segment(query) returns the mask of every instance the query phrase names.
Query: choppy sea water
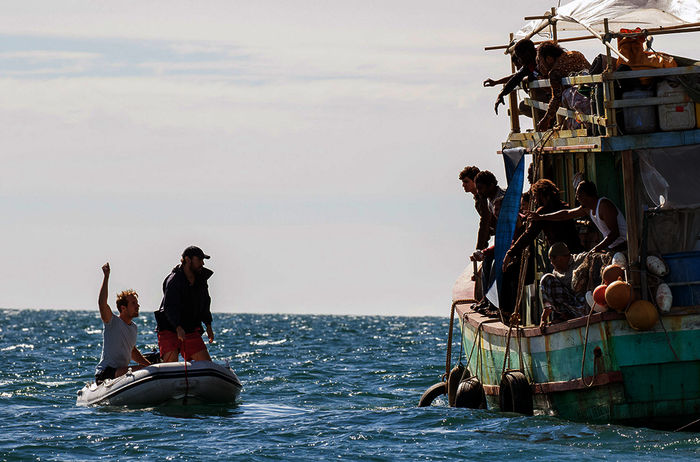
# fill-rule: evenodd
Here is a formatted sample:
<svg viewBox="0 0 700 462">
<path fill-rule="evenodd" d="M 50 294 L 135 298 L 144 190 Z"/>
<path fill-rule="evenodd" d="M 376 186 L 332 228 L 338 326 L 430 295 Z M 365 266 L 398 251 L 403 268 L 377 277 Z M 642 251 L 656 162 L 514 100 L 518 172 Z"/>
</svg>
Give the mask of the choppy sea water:
<svg viewBox="0 0 700 462">
<path fill-rule="evenodd" d="M 674 433 L 610 425 L 590 425 L 551 418 L 504 415 L 495 410 L 471 410 L 447 408 L 443 399 L 430 408 L 415 407 L 423 391 L 438 380 L 444 368 L 447 318 L 419 318 L 284 315 L 214 314 L 214 326 L 218 338 L 209 350 L 216 362 L 230 361 L 244 385 L 240 403 L 226 407 L 169 407 L 138 409 L 115 407 L 76 407 L 76 391 L 92 378 L 101 350 L 101 322 L 97 312 L 0 310 L 0 460 L 95 460 L 99 458 L 126 460 L 472 460 L 687 460 L 700 458 L 700 434 Z M 152 314 L 143 311 L 139 324 L 139 348 L 145 352 L 156 346 Z"/>
</svg>

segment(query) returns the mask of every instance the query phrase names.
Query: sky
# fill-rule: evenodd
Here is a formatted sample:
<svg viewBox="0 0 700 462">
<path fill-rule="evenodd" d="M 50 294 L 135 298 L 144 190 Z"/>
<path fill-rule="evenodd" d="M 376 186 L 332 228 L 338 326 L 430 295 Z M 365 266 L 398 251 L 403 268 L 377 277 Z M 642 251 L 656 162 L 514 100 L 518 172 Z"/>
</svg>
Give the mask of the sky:
<svg viewBox="0 0 700 462">
<path fill-rule="evenodd" d="M 119 289 L 134 288 L 139 293 L 142 315 L 159 308 L 163 281 L 188 245 L 196 244 L 213 257 L 205 263 L 215 272 L 210 282 L 213 312 L 293 313 L 379 315 L 449 315 L 452 284 L 467 265 L 476 240 L 477 216 L 457 177 L 466 164 L 490 170 L 503 182 L 503 164 L 497 152 L 510 127 L 506 115 L 492 112 L 497 89 L 481 87 L 484 78 L 506 76 L 511 66 L 501 52 L 484 52 L 483 47 L 501 43 L 524 23 L 523 17 L 548 11 L 552 2 L 466 1 L 128 1 L 113 2 L 28 0 L 6 4 L 0 17 L 0 148 L 3 164 L 0 174 L 0 208 L 4 248 L 0 276 L 0 308 L 96 309 L 103 262 L 111 263 L 110 303 Z M 581 48 L 590 58 L 601 49 L 590 44 Z"/>
</svg>

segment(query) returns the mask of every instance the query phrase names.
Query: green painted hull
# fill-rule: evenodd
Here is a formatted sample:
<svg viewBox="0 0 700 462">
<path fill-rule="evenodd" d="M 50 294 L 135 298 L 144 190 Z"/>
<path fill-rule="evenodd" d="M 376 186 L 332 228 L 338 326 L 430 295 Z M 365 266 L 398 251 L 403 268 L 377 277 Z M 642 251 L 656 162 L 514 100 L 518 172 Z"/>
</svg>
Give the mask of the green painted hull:
<svg viewBox="0 0 700 462">
<path fill-rule="evenodd" d="M 521 369 L 533 385 L 533 398 L 536 412 L 582 421 L 639 424 L 652 427 L 678 428 L 700 417 L 700 313 L 663 317 L 666 332 L 659 322 L 652 331 L 642 332 L 632 330 L 624 319 L 599 319 L 590 325 L 586 343 L 586 326 L 579 322 L 566 329 L 538 335 L 538 328 L 525 329 L 518 335 L 514 329 L 509 343 L 505 328 L 484 327 L 468 366 L 472 374 L 477 374 L 490 391 L 491 402 L 497 403 L 498 385 L 502 374 L 507 342 L 510 361 L 505 363 L 506 369 Z M 463 321 L 470 316 L 460 316 L 463 349 L 468 355 L 472 348 L 477 330 L 476 322 Z M 613 377 L 611 383 L 605 383 L 604 377 Z M 595 378 L 592 387 L 585 386 Z"/>
</svg>

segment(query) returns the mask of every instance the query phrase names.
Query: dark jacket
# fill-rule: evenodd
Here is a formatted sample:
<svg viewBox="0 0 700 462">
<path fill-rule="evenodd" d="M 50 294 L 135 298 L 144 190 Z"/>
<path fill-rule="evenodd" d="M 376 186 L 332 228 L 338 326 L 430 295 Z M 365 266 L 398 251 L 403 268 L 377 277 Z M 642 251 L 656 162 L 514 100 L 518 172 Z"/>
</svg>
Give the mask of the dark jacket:
<svg viewBox="0 0 700 462">
<path fill-rule="evenodd" d="M 488 202 L 486 198 L 481 196 L 475 195 L 474 198 L 475 203 L 474 205 L 476 210 L 480 217 L 477 240 L 476 249 L 482 250 L 488 247 L 490 236 L 495 234 L 496 221 L 494 216 L 491 213 L 488 206 Z"/>
<path fill-rule="evenodd" d="M 155 312 L 158 331 L 175 331 L 177 326 L 181 326 L 187 334 L 193 332 L 198 328 L 202 329 L 201 323 L 211 324 L 212 318 L 210 309 L 211 299 L 209 294 L 207 281 L 214 272 L 206 268 L 202 268 L 201 273 L 197 275 L 194 284 L 190 285 L 182 268 L 178 264 L 163 282 L 163 289 L 164 295 L 159 310 Z"/>
</svg>

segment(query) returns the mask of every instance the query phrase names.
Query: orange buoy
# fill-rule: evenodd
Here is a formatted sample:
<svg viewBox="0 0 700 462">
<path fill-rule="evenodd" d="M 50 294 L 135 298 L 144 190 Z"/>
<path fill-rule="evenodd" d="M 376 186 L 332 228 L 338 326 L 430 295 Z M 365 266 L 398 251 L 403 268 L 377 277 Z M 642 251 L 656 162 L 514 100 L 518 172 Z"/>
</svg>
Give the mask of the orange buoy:
<svg viewBox="0 0 700 462">
<path fill-rule="evenodd" d="M 608 266 L 603 270 L 602 277 L 604 284 L 610 284 L 615 281 L 619 279 L 623 279 L 624 281 L 625 276 L 624 269 L 617 265 L 613 264 Z"/>
<path fill-rule="evenodd" d="M 607 288 L 607 284 L 604 284 L 599 286 L 594 290 L 593 295 L 593 299 L 595 303 L 601 306 L 607 306 L 605 298 L 605 293 Z"/>
<path fill-rule="evenodd" d="M 626 282 L 621 280 L 618 280 L 608 285 L 605 291 L 605 300 L 608 306 L 617 311 L 621 312 L 625 310 L 631 298 L 631 285 Z"/>
<path fill-rule="evenodd" d="M 625 312 L 628 323 L 633 329 L 643 331 L 651 329 L 658 322 L 659 318 L 658 312 L 655 306 L 651 302 L 644 300 L 637 300 L 631 304 L 629 308 Z"/>
</svg>

